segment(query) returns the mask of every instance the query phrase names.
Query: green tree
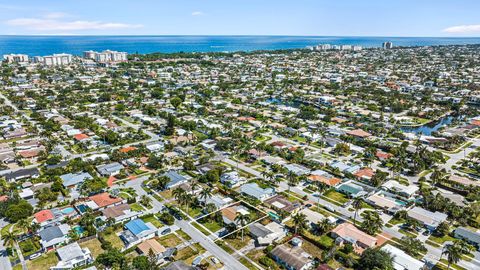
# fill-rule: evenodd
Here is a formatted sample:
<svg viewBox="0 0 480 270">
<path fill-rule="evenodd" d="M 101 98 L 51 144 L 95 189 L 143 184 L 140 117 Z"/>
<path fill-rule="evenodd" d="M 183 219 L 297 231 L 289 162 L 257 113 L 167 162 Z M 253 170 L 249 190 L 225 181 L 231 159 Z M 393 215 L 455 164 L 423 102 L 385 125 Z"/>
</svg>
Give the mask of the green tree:
<svg viewBox="0 0 480 270">
<path fill-rule="evenodd" d="M 360 228 L 366 232 L 371 235 L 374 235 L 382 228 L 383 224 L 382 220 L 379 215 L 376 211 L 365 211 L 364 214 L 364 219 L 360 226 Z"/>
<path fill-rule="evenodd" d="M 302 232 L 303 230 L 307 228 L 307 217 L 305 214 L 301 213 L 298 213 L 292 217 L 293 224 L 294 226 L 294 231 L 296 235 L 298 232 Z"/>
<path fill-rule="evenodd" d="M 393 256 L 389 252 L 382 250 L 378 248 L 367 248 L 362 254 L 359 260 L 357 270 L 394 270 L 393 261 Z"/>
<path fill-rule="evenodd" d="M 242 238 L 242 242 L 244 239 L 244 233 L 245 227 L 250 221 L 251 218 L 250 217 L 248 214 L 239 214 L 235 217 L 235 221 L 241 228 L 240 227 Z"/>
<path fill-rule="evenodd" d="M 355 197 L 352 202 L 352 207 L 353 207 L 355 211 L 354 216 L 354 224 L 356 224 L 356 220 L 358 212 L 362 207 L 363 203 L 363 198 L 361 197 Z"/>
</svg>

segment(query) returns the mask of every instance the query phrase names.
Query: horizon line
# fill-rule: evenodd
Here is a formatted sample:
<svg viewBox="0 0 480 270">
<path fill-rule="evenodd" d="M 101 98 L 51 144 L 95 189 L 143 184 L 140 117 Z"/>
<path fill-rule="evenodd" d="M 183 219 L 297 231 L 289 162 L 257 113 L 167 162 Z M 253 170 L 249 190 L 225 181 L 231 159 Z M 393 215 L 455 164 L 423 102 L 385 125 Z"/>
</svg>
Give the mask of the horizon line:
<svg viewBox="0 0 480 270">
<path fill-rule="evenodd" d="M 344 38 L 353 37 L 362 38 L 360 37 L 371 38 L 441 38 L 464 39 L 470 39 L 480 38 L 480 36 L 393 36 L 371 35 L 292 35 L 284 34 L 280 35 L 274 34 L 0 34 L 0 37 L 7 36 L 15 37 L 16 36 L 31 36 L 66 37 L 73 36 L 71 37 L 80 36 L 95 36 L 99 37 L 106 36 L 125 36 L 136 37 L 134 36 L 143 37 L 179 37 L 183 36 L 200 37 L 218 37 L 222 36 L 235 37 L 302 37 L 339 37 Z"/>
</svg>

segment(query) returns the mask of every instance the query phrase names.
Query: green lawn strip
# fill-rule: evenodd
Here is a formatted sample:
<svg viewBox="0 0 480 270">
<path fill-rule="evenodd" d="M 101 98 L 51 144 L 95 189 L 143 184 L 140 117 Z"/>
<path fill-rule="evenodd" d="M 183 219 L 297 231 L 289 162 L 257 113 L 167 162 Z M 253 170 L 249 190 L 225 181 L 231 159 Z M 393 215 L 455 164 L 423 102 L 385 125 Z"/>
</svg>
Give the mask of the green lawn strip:
<svg viewBox="0 0 480 270">
<path fill-rule="evenodd" d="M 145 217 L 141 217 L 142 220 L 146 223 L 150 222 L 153 225 L 157 228 L 163 227 L 163 223 L 160 222 L 156 217 L 152 215 L 149 215 Z"/>
<path fill-rule="evenodd" d="M 228 253 L 230 254 L 234 253 L 234 250 L 228 246 L 226 244 L 223 240 L 219 240 L 221 241 L 216 241 L 215 243 L 224 250 Z"/>
<path fill-rule="evenodd" d="M 427 239 L 438 244 L 442 244 L 447 241 L 453 241 L 456 239 L 448 235 L 446 235 L 442 237 L 437 237 L 433 235 L 432 235 Z"/>
<path fill-rule="evenodd" d="M 201 225 L 196 222 L 192 222 L 191 224 L 206 236 L 210 235 L 211 233 L 204 229 Z"/>
<path fill-rule="evenodd" d="M 176 232 L 179 236 L 185 240 L 191 240 L 191 237 L 182 230 L 180 229 L 181 230 L 177 230 Z"/>
</svg>

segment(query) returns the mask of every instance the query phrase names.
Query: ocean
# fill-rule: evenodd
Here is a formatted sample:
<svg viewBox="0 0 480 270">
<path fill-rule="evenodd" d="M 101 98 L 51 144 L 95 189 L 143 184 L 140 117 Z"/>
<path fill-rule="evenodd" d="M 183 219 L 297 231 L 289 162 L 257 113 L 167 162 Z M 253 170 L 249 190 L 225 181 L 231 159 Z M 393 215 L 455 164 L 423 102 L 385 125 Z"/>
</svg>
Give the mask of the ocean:
<svg viewBox="0 0 480 270">
<path fill-rule="evenodd" d="M 12 53 L 20 53 L 32 56 L 39 56 L 57 53 L 68 53 L 76 55 L 81 55 L 83 51 L 90 50 L 102 51 L 106 49 L 124 51 L 131 53 L 146 53 L 161 52 L 165 53 L 182 52 L 224 52 L 283 49 L 298 49 L 325 43 L 339 45 L 346 44 L 367 47 L 380 47 L 384 41 L 391 41 L 396 46 L 454 45 L 471 44 L 480 44 L 480 38 L 413 37 L 345 37 L 323 36 L 0 36 L 0 55 Z"/>
</svg>

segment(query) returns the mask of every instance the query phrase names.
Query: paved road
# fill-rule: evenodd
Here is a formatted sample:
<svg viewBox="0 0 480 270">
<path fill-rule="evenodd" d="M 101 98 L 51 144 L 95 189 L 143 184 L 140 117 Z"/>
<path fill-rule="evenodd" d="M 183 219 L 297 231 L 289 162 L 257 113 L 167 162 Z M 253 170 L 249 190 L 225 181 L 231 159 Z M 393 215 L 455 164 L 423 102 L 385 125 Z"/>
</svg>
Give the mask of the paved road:
<svg viewBox="0 0 480 270">
<path fill-rule="evenodd" d="M 192 226 L 188 221 L 182 220 L 181 221 L 177 220 L 175 224 L 191 237 L 193 241 L 200 243 L 210 254 L 212 254 L 224 263 L 226 269 L 238 270 L 244 269 L 248 269 L 235 258 L 230 254 L 225 251 L 217 245 L 209 238 Z M 153 213 L 160 212 L 163 208 L 163 204 L 154 197 L 149 195 L 141 186 L 143 182 L 149 178 L 148 176 L 143 176 L 125 183 L 124 187 L 132 187 L 136 192 L 138 196 L 145 195 L 149 196 L 152 200 L 152 204 L 153 208 L 149 211 Z M 117 184 L 113 187 L 119 187 Z"/>
<path fill-rule="evenodd" d="M 225 264 L 225 269 L 240 270 L 248 270 L 248 268 L 242 264 L 230 254 L 228 253 L 217 245 L 209 238 L 199 231 L 188 222 L 184 220 L 177 220 L 176 225 L 180 228 L 187 234 L 195 241 L 199 243 L 210 253 L 217 257 L 221 261 Z"/>
</svg>

